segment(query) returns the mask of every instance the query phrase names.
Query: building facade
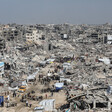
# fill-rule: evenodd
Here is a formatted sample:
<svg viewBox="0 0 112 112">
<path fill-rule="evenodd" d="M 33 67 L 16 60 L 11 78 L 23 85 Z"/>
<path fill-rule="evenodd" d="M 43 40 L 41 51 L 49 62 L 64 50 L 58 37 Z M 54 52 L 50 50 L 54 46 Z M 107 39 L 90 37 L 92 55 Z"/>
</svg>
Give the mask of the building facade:
<svg viewBox="0 0 112 112">
<path fill-rule="evenodd" d="M 42 39 L 43 32 L 41 32 L 37 30 L 32 30 L 32 32 L 27 32 L 26 35 L 26 41 L 31 41 L 36 43 L 40 42 L 41 37 Z"/>
</svg>

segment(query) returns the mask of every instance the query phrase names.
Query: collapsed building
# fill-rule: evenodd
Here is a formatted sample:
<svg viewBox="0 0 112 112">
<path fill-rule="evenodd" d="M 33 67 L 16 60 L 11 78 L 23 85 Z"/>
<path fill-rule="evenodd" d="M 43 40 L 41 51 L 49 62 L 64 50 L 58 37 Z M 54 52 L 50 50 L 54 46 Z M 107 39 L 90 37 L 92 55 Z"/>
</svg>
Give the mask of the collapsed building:
<svg viewBox="0 0 112 112">
<path fill-rule="evenodd" d="M 1 95 L 8 91 L 12 91 L 13 90 L 17 91 L 19 87 L 28 85 L 28 90 L 29 90 L 31 83 L 36 81 L 41 86 L 45 86 L 42 88 L 34 88 L 35 93 L 43 92 L 41 94 L 52 92 L 52 91 L 61 98 L 61 95 L 64 91 L 64 99 L 66 96 L 66 103 L 62 100 L 63 102 L 58 106 L 54 106 L 54 99 L 49 101 L 53 102 L 52 111 L 54 108 L 58 111 L 68 111 L 72 112 L 76 111 L 95 110 L 106 111 L 112 109 L 112 99 L 111 101 L 112 89 L 111 81 L 112 75 L 112 35 L 112 25 L 105 24 L 103 25 L 72 25 L 68 24 L 56 25 L 23 25 L 11 24 L 9 25 L 1 25 L 0 34 L 1 34 L 0 45 L 0 57 L 1 65 L 0 63 L 1 71 L 0 79 L 1 89 Z M 25 91 L 24 87 L 21 89 L 20 87 L 19 91 Z M 46 107 L 42 102 L 49 102 L 45 100 L 40 103 Z M 39 77 L 39 83 L 37 80 L 36 77 Z M 42 100 L 41 96 L 38 101 Z M 51 86 L 52 83 L 55 86 Z M 62 101 L 58 101 L 58 103 Z"/>
</svg>

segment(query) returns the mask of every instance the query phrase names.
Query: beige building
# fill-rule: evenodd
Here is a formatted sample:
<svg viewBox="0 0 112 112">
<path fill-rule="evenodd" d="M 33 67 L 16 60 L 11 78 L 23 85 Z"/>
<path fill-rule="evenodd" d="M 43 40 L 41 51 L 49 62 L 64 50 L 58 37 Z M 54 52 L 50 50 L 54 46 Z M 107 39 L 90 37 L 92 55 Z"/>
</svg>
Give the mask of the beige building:
<svg viewBox="0 0 112 112">
<path fill-rule="evenodd" d="M 41 39 L 43 35 L 43 32 L 35 29 L 36 30 L 32 30 L 32 32 L 26 33 L 26 41 L 31 41 L 36 43 L 40 43 L 41 42 L 40 38 Z"/>
</svg>

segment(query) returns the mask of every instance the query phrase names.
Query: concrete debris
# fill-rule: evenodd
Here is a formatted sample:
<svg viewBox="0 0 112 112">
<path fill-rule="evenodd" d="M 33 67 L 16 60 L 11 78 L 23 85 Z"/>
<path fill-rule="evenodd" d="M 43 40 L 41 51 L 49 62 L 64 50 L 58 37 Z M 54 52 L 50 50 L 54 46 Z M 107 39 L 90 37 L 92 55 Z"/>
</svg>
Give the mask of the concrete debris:
<svg viewBox="0 0 112 112">
<path fill-rule="evenodd" d="M 98 25 L 73 25 L 69 24 L 53 25 L 42 25 L 38 24 L 34 25 L 22 25 L 12 24 L 4 25 L 0 24 L 0 107 L 1 105 L 0 111 L 4 112 L 8 111 L 12 112 L 13 111 L 18 112 L 22 111 L 27 112 L 35 111 L 34 112 L 71 112 L 82 112 L 86 111 L 90 112 L 97 111 L 104 111 L 102 112 L 112 111 L 112 48 L 112 25 L 108 24 Z"/>
</svg>

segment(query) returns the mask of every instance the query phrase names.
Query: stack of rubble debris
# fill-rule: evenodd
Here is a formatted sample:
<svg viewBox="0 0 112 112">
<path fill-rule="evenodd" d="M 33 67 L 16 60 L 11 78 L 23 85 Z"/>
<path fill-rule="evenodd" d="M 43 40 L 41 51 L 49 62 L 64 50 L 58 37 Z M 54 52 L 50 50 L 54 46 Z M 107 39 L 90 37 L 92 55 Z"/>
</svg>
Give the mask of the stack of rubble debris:
<svg viewBox="0 0 112 112">
<path fill-rule="evenodd" d="M 68 112 L 81 111 L 88 110 L 105 111 L 112 110 L 112 85 L 111 81 L 112 75 L 112 25 L 108 24 L 100 25 L 72 25 L 68 24 L 56 25 L 25 25 L 10 24 L 6 25 L 0 25 L 0 33 L 1 37 L 0 42 L 0 97 L 3 100 L 0 100 L 0 104 L 2 107 L 5 102 L 9 108 L 9 102 L 12 106 L 11 101 L 13 100 L 19 104 L 26 101 L 26 108 L 29 101 L 33 101 L 31 110 L 38 111 L 36 110 L 47 111 L 58 111 L 62 112 L 64 111 Z M 18 94 L 18 97 L 15 101 L 14 97 Z M 48 93 L 52 93 L 51 94 L 48 99 Z M 62 101 L 58 100 L 63 97 Z M 11 94 L 13 96 L 10 101 Z M 27 107 L 26 109 L 27 112 L 29 111 Z M 48 109 L 46 105 L 50 106 Z M 21 108 L 16 105 L 19 108 L 14 108 L 16 109 Z M 20 100 L 18 103 L 18 98 Z M 51 101 L 52 107 L 50 104 Z M 37 86 L 40 85 L 40 87 Z"/>
</svg>

